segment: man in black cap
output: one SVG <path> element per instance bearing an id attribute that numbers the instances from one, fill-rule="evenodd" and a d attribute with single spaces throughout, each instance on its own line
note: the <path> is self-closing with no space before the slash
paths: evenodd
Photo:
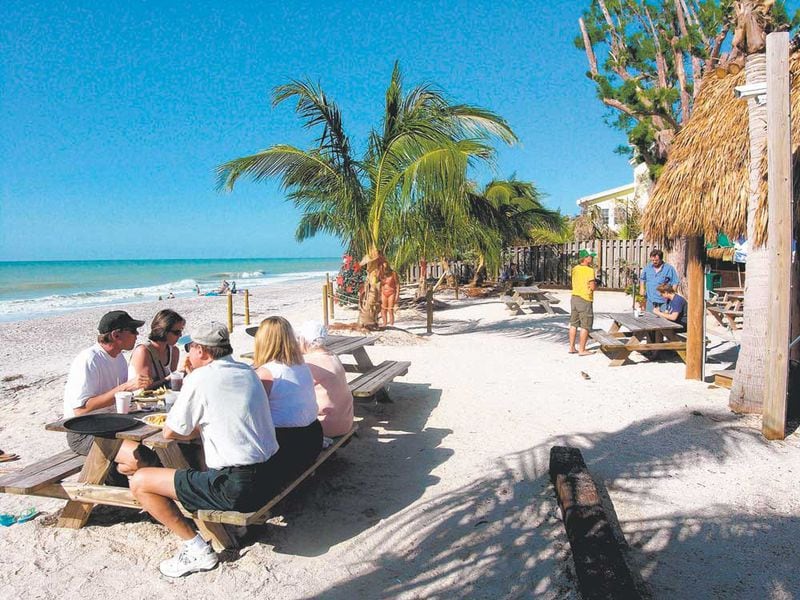
<path id="1" fill-rule="evenodd" d="M 116 310 L 107 313 L 102 317 L 98 326 L 97 343 L 84 350 L 73 360 L 65 386 L 63 407 L 65 418 L 98 412 L 115 412 L 115 393 L 145 388 L 151 383 L 149 377 L 141 375 L 129 380 L 127 361 L 122 354 L 122 350 L 132 350 L 137 340 L 138 328 L 144 325 L 144 321 L 133 319 L 126 311 Z M 126 440 L 119 451 L 116 460 L 120 473 L 131 475 L 138 467 L 139 458 L 136 454 L 137 443 Z M 88 455 L 94 436 L 67 433 L 68 446 L 78 454 Z"/>

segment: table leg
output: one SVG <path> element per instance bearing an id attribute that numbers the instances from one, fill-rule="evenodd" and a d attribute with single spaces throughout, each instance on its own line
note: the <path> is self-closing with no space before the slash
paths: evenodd
<path id="1" fill-rule="evenodd" d="M 555 314 L 554 311 L 550 305 L 549 301 L 545 300 L 541 300 L 540 303 L 548 314 L 553 315 Z"/>
<path id="2" fill-rule="evenodd" d="M 114 465 L 113 461 L 124 440 L 95 437 L 94 441 L 80 474 L 79 483 L 103 484 L 109 472 Z M 59 527 L 78 529 L 85 524 L 96 504 L 74 501 L 69 501 L 65 506 L 57 523 Z"/>
<path id="3" fill-rule="evenodd" d="M 238 547 L 238 543 L 235 537 L 228 530 L 224 524 L 205 522 L 199 519 L 192 519 L 203 537 L 210 541 L 216 551 L 220 551 Z M 189 468 L 189 465 L 178 443 L 172 443 L 164 447 L 158 447 L 154 448 L 163 465 L 168 468 L 181 469 Z"/>
<path id="4" fill-rule="evenodd" d="M 353 350 L 352 354 L 359 368 L 360 372 L 366 372 L 375 367 L 363 347 Z"/>

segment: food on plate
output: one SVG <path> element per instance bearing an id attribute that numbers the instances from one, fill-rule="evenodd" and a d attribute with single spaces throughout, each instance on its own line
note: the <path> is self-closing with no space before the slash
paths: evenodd
<path id="1" fill-rule="evenodd" d="M 154 401 L 163 400 L 168 390 L 165 386 L 159 388 L 154 390 L 141 390 L 134 396 L 135 400 L 140 401 Z"/>
<path id="2" fill-rule="evenodd" d="M 160 428 L 164 426 L 166 420 L 167 414 L 156 414 L 154 415 L 149 415 L 142 418 L 142 420 L 149 425 Z"/>

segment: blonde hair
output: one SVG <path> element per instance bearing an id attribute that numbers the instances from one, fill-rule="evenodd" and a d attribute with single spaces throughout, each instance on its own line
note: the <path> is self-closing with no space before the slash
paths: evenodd
<path id="1" fill-rule="evenodd" d="M 255 335 L 254 367 L 258 368 L 271 361 L 278 362 L 290 366 L 304 363 L 301 351 L 291 325 L 285 318 L 279 316 L 267 317 L 262 321 Z"/>

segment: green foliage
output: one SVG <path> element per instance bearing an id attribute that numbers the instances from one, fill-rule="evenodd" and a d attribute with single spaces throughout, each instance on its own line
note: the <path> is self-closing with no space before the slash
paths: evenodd
<path id="1" fill-rule="evenodd" d="M 733 0 L 694 0 L 690 2 L 676 2 L 672 0 L 591 0 L 582 20 L 589 42 L 588 49 L 581 35 L 575 39 L 575 47 L 583 49 L 597 61 L 597 70 L 586 74 L 594 81 L 599 99 L 610 108 L 606 122 L 626 133 L 629 145 L 627 153 L 648 164 L 652 175 L 656 178 L 666 160 L 670 142 L 691 112 L 698 81 L 709 71 L 726 62 L 729 57 L 724 50 L 730 47 L 730 39 L 735 23 Z M 776 27 L 788 27 L 789 21 L 784 2 L 779 1 L 772 7 L 771 18 Z M 800 10 L 792 20 L 792 27 L 800 22 Z M 679 76 L 679 65 L 685 74 L 684 79 Z"/>
<path id="2" fill-rule="evenodd" d="M 491 161 L 495 152 L 490 143 L 496 139 L 510 144 L 516 141 L 515 134 L 501 117 L 483 108 L 450 102 L 443 93 L 428 84 L 405 90 L 399 66 L 395 64 L 385 95 L 385 109 L 382 122 L 371 130 L 363 155 L 357 158 L 343 125 L 340 110 L 319 85 L 295 80 L 274 90 L 273 105 L 292 100 L 304 127 L 318 132 L 314 145 L 307 150 L 279 143 L 253 155 L 228 161 L 217 168 L 218 188 L 232 190 L 241 175 L 258 181 L 274 177 L 278 179 L 287 196 L 303 213 L 296 235 L 301 241 L 323 231 L 338 236 L 355 256 L 379 253 L 405 261 L 428 256 L 437 238 L 426 231 L 442 232 L 445 239 L 470 217 L 467 169 L 477 162 Z"/>

